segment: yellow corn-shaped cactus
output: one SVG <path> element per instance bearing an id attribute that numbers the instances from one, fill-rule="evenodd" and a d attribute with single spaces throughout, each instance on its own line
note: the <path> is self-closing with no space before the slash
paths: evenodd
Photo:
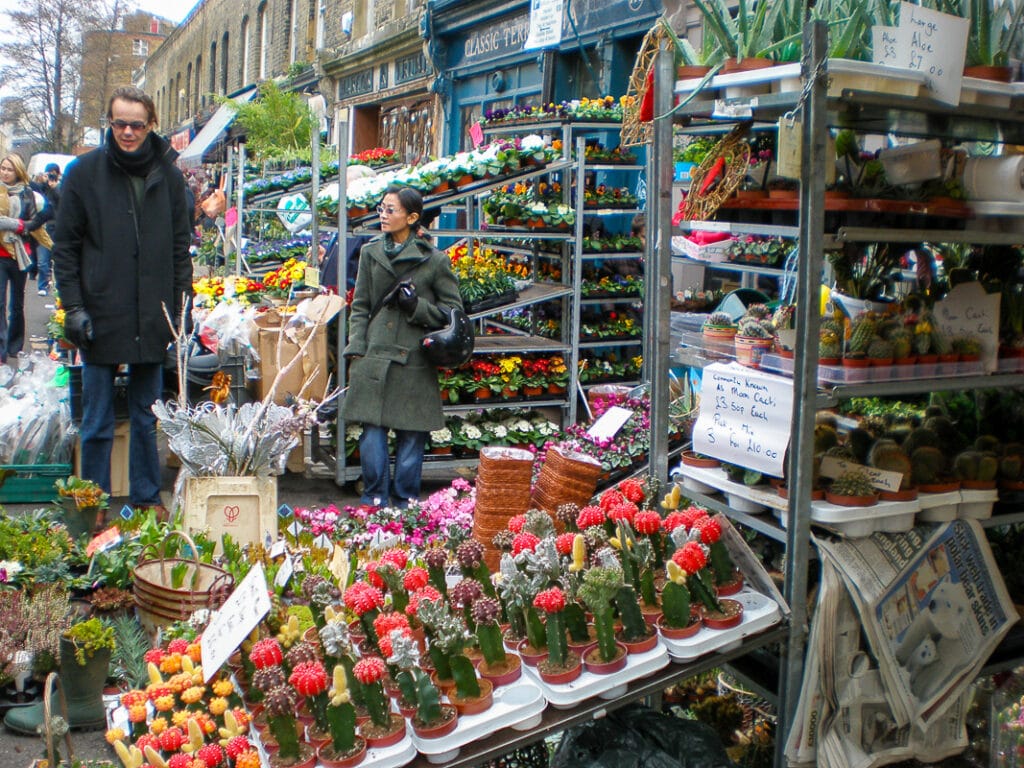
<path id="1" fill-rule="evenodd" d="M 574 536 L 572 550 L 572 563 L 569 568 L 571 572 L 577 572 L 582 571 L 586 563 L 586 546 L 584 536 L 578 533 Z"/>
<path id="2" fill-rule="evenodd" d="M 168 768 L 168 763 L 152 746 L 148 745 L 144 748 L 144 753 L 147 764 L 156 768 Z"/>
<path id="3" fill-rule="evenodd" d="M 232 739 L 245 733 L 248 727 L 239 724 L 232 710 L 228 709 L 224 714 L 224 726 L 218 728 L 218 732 L 220 737 L 220 745 L 225 746 Z"/>
<path id="4" fill-rule="evenodd" d="M 198 721 L 194 719 L 189 719 L 187 726 L 188 741 L 180 748 L 182 752 L 190 754 L 200 749 L 204 744 L 204 737 Z"/>
<path id="5" fill-rule="evenodd" d="M 347 685 L 347 679 L 343 665 L 335 665 L 333 672 L 332 685 L 329 691 L 330 702 L 332 706 L 339 706 L 350 701 L 350 694 Z"/>
<path id="6" fill-rule="evenodd" d="M 160 685 L 164 683 L 159 667 L 153 662 L 149 662 L 147 665 L 148 676 L 150 684 L 155 685 Z"/>
<path id="7" fill-rule="evenodd" d="M 681 493 L 679 485 L 673 485 L 672 490 L 666 494 L 660 505 L 663 509 L 670 510 L 677 510 L 681 501 Z"/>
<path id="8" fill-rule="evenodd" d="M 113 745 L 116 753 L 125 768 L 141 768 L 144 761 L 144 755 L 138 748 L 133 745 L 130 747 L 126 746 L 123 741 L 117 740 Z"/>
<path id="9" fill-rule="evenodd" d="M 688 576 L 687 572 L 682 568 L 673 560 L 669 560 L 666 564 L 666 574 L 669 580 L 677 584 L 685 585 L 687 576 Z"/>

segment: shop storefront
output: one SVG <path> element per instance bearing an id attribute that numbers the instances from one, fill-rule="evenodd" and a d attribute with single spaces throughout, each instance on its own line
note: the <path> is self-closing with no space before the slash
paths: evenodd
<path id="1" fill-rule="evenodd" d="M 472 146 L 468 130 L 486 111 L 610 93 L 623 94 L 642 38 L 662 11 L 661 0 L 580 0 L 565 5 L 560 45 L 550 51 L 524 49 L 530 30 L 530 7 L 529 3 L 476 5 L 442 1 L 431 6 L 427 27 L 431 31 L 430 56 L 439 74 L 433 88 L 443 96 L 447 132 L 442 144 L 446 153 Z"/>

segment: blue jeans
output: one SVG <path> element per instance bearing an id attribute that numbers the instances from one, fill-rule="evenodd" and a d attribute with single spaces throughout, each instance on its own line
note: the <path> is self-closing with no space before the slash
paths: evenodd
<path id="1" fill-rule="evenodd" d="M 158 399 L 162 390 L 163 372 L 162 363 L 129 365 L 128 395 L 130 424 L 129 469 L 130 502 L 139 506 L 160 505 L 161 471 L 158 455 L 156 435 L 156 418 L 151 409 L 152 404 Z M 83 416 L 80 429 L 82 446 L 81 469 L 83 478 L 97 483 L 109 494 L 111 489 L 111 458 L 115 423 L 114 406 L 116 365 L 101 365 L 84 363 L 83 368 Z"/>
<path id="2" fill-rule="evenodd" d="M 51 250 L 40 245 L 38 243 L 35 250 L 36 257 L 37 279 L 37 287 L 39 291 L 47 291 L 49 287 L 51 267 Z"/>
<path id="3" fill-rule="evenodd" d="M 16 260 L 12 258 L 0 257 L 0 363 L 6 362 L 9 357 L 15 356 L 23 350 L 25 329 L 24 304 L 24 294 L 26 282 L 26 272 L 19 270 Z"/>
<path id="4" fill-rule="evenodd" d="M 428 432 L 396 430 L 396 456 L 393 485 L 389 478 L 390 464 L 387 438 L 388 428 L 364 424 L 359 444 L 361 466 L 364 488 L 360 503 L 375 505 L 385 505 L 391 503 L 402 507 L 412 500 L 418 499 L 420 492 L 423 456 Z"/>

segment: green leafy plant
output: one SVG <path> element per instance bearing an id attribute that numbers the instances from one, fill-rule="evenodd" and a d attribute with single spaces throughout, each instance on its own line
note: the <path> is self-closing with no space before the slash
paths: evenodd
<path id="1" fill-rule="evenodd" d="M 1008 66 L 1011 55 L 1016 55 L 1020 47 L 1021 33 L 1024 22 L 1024 2 L 1018 2 L 1016 8 L 1011 0 L 936 0 L 936 10 L 970 19 L 966 53 L 965 66 Z"/>
<path id="2" fill-rule="evenodd" d="M 284 91 L 271 79 L 260 84 L 257 98 L 247 103 L 239 103 L 228 97 L 217 97 L 219 102 L 231 105 L 236 111 L 236 121 L 246 130 L 248 151 L 257 162 L 268 159 L 303 158 L 308 160 L 313 126 L 312 115 L 307 104 L 298 93 Z"/>
<path id="3" fill-rule="evenodd" d="M 73 624 L 63 635 L 75 645 L 75 656 L 78 664 L 84 666 L 87 660 L 103 649 L 109 649 L 112 653 L 116 648 L 115 631 L 113 627 L 104 623 L 101 619 L 95 617 Z"/>
<path id="4" fill-rule="evenodd" d="M 782 60 L 796 60 L 799 56 L 802 21 L 802 5 L 794 0 L 779 0 L 754 4 L 739 0 L 734 18 L 726 0 L 693 0 L 705 20 L 705 33 L 711 36 L 727 57 L 737 59 L 770 57 Z"/>
<path id="5" fill-rule="evenodd" d="M 150 646 L 150 641 L 138 620 L 133 615 L 123 614 L 110 619 L 115 645 L 111 659 L 111 671 L 127 688 L 143 689 L 149 683 L 148 666 L 144 657 Z"/>

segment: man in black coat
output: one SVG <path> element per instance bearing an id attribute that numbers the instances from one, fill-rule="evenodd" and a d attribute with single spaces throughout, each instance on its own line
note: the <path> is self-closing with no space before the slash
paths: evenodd
<path id="1" fill-rule="evenodd" d="M 129 467 L 130 501 L 139 508 L 160 506 L 161 470 L 157 454 L 156 419 L 151 407 L 162 391 L 162 365 L 172 334 L 164 312 L 178 322 L 192 293 L 189 215 L 183 176 L 174 164 L 177 154 L 166 139 L 156 134 L 157 116 L 152 98 L 137 87 L 117 87 L 108 103 L 108 128 L 104 145 L 76 160 L 65 172 L 55 231 L 53 257 L 56 282 L 65 310 L 65 336 L 81 350 L 83 362 L 82 475 L 110 492 L 110 466 L 114 429 L 114 379 L 120 364 L 128 364 L 130 431 Z"/>

